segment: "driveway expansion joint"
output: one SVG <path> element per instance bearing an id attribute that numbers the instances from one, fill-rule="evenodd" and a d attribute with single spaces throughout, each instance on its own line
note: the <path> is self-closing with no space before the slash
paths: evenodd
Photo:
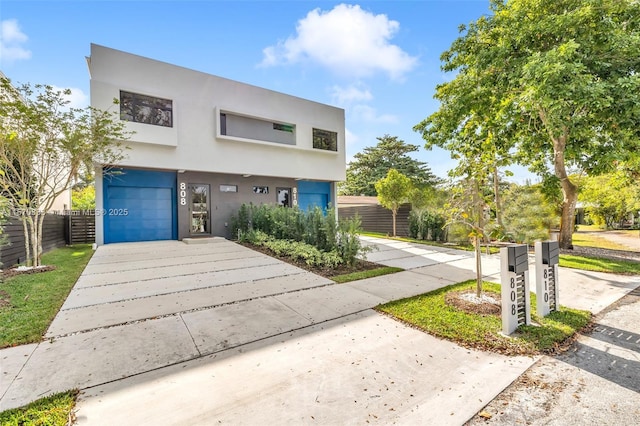
<path id="1" fill-rule="evenodd" d="M 176 312 L 128 321 L 82 330 L 47 337 L 45 340 L 50 341 L 57 339 L 80 334 L 88 333 L 100 330 L 107 329 L 141 323 L 154 320 L 178 316 L 179 315 L 207 310 L 216 308 L 244 303 L 254 300 L 264 299 L 289 294 L 338 285 L 337 283 L 333 282 L 325 284 L 317 285 L 309 288 L 305 288 L 281 292 L 243 299 L 212 305 L 190 309 L 182 311 Z M 110 302 L 104 304 L 107 304 L 123 302 L 124 301 Z M 83 307 L 65 310 L 70 311 Z M 88 305 L 91 306 L 101 306 L 99 305 Z M 132 301 L 137 299 L 128 299 Z"/>
<path id="2" fill-rule="evenodd" d="M 192 333 L 188 326 L 184 320 L 184 318 L 181 313 L 180 316 L 180 318 L 188 333 L 198 354 L 198 358 L 202 356 L 202 354 L 198 347 L 198 346 L 196 343 Z"/>

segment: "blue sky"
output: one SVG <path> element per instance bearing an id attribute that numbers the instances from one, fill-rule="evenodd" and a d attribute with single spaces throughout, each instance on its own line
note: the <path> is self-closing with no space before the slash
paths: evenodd
<path id="1" fill-rule="evenodd" d="M 204 0 L 190 1 L 124 1 L 92 0 L 62 1 L 2 0 L 0 4 L 1 37 L 0 44 L 0 69 L 15 83 L 42 83 L 74 90 L 73 102 L 80 106 L 88 104 L 89 78 L 85 60 L 93 43 L 343 108 L 346 112 L 347 144 L 347 160 L 363 148 L 377 144 L 376 137 L 389 134 L 421 147 L 414 157 L 427 163 L 436 175 L 444 177 L 453 164 L 448 153 L 440 150 L 426 151 L 419 135 L 411 128 L 437 109 L 439 104 L 433 98 L 435 86 L 449 78 L 440 69 L 440 54 L 449 47 L 458 34 L 458 28 L 488 12 L 488 0 L 362 1 L 357 2 L 315 1 L 237 1 Z M 526 175 L 522 171 L 515 170 L 518 182 Z"/>

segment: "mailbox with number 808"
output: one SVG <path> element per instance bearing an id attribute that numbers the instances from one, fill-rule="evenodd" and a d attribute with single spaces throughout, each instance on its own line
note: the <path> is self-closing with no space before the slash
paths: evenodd
<path id="1" fill-rule="evenodd" d="M 530 324 L 530 305 L 529 282 L 528 259 L 528 249 L 527 245 L 515 245 L 500 249 L 501 261 L 501 296 L 503 333 L 508 335 L 514 332 L 519 325 Z"/>
<path id="2" fill-rule="evenodd" d="M 558 297 L 559 293 L 558 286 L 559 243 L 555 241 L 549 241 L 545 242 L 535 242 L 536 285 L 537 307 L 537 312 L 539 316 L 543 317 L 552 312 L 559 310 Z"/>

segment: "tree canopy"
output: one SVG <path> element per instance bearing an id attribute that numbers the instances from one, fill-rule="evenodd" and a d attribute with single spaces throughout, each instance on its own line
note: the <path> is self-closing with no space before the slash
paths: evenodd
<path id="1" fill-rule="evenodd" d="M 587 176 L 582 179 L 579 200 L 583 202 L 586 210 L 591 220 L 600 225 L 604 224 L 610 228 L 622 225 L 625 220 L 631 217 L 637 217 L 640 211 L 640 183 L 635 179 L 630 179 L 623 168 L 614 172 L 596 176 Z"/>
<path id="2" fill-rule="evenodd" d="M 461 29 L 462 34 L 442 56 L 443 70 L 457 73 L 453 80 L 437 87 L 435 97 L 442 102 L 440 109 L 415 127 L 424 137 L 427 147 L 439 146 L 470 157 L 479 152 L 478 161 L 486 164 L 507 159 L 506 153 L 514 153 L 514 159 L 542 175 L 554 174 L 563 192 L 562 219 L 560 242 L 563 247 L 571 247 L 577 188 L 568 171 L 572 167 L 593 175 L 609 171 L 622 161 L 638 155 L 640 123 L 640 2 L 633 0 L 492 0 L 490 13 Z M 497 154 L 491 159 L 485 158 L 489 149 Z"/>
<path id="3" fill-rule="evenodd" d="M 410 179 L 415 186 L 431 186 L 436 184 L 438 180 L 432 173 L 426 163 L 416 160 L 407 154 L 418 151 L 420 146 L 409 144 L 395 136 L 384 135 L 378 138 L 377 146 L 364 148 L 362 152 L 355 154 L 352 162 L 348 164 L 346 181 L 340 186 L 340 195 L 357 195 L 376 196 L 375 183 L 386 176 L 389 170 L 393 168 Z"/>
<path id="4" fill-rule="evenodd" d="M 390 169 L 385 177 L 375 182 L 375 187 L 380 204 L 384 207 L 392 211 L 393 229 L 393 236 L 396 236 L 396 220 L 397 212 L 401 205 L 409 201 L 409 197 L 413 188 L 411 180 L 395 169 Z"/>
<path id="5" fill-rule="evenodd" d="M 76 177 L 93 169 L 94 164 L 114 164 L 124 157 L 120 142 L 128 136 L 115 112 L 100 111 L 90 107 L 82 109 L 70 108 L 67 97 L 71 92 L 57 90 L 47 85 L 23 85 L 17 88 L 7 79 L 3 77 L 0 82 L 0 191 L 10 202 L 13 214 L 19 216 L 22 221 L 25 235 L 26 257 L 35 266 L 39 265 L 42 248 L 42 225 L 45 213 L 50 210 L 56 198 L 64 191 L 71 187 Z"/>

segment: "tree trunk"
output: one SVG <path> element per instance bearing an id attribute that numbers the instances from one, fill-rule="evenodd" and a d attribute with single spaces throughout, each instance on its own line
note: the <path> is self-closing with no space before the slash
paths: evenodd
<path id="1" fill-rule="evenodd" d="M 31 248 L 30 242 L 30 238 L 28 228 L 28 220 L 27 216 L 22 216 L 21 219 L 23 227 L 25 246 L 25 265 L 29 266 L 31 265 L 30 261 L 31 257 L 30 246 Z"/>
<path id="2" fill-rule="evenodd" d="M 496 210 L 496 222 L 500 228 L 505 228 L 502 221 L 501 208 L 502 210 L 499 188 L 499 178 L 498 167 L 496 166 L 493 171 L 494 195 Z"/>
<path id="3" fill-rule="evenodd" d="M 484 224 L 484 217 L 483 204 L 480 195 L 480 186 L 478 180 L 474 178 L 473 183 L 473 204 L 477 218 L 476 224 L 477 228 L 474 229 L 475 239 L 476 276 L 476 292 L 478 299 L 482 294 L 482 274 L 481 251 L 481 240 L 483 237 L 484 232 L 482 231 Z"/>
<path id="4" fill-rule="evenodd" d="M 480 235 L 476 233 L 475 240 L 475 247 L 476 269 L 476 294 L 479 299 L 482 294 L 482 273 L 481 250 L 480 246 L 481 242 Z"/>
<path id="5" fill-rule="evenodd" d="M 559 247 L 565 249 L 572 249 L 572 235 L 574 230 L 575 210 L 577 199 L 577 186 L 571 182 L 567 174 L 565 163 L 564 154 L 567 136 L 566 133 L 561 137 L 553 140 L 554 150 L 554 168 L 556 177 L 559 179 L 563 194 L 562 211 L 559 238 Z"/>
<path id="6" fill-rule="evenodd" d="M 37 242 L 37 249 L 35 258 L 37 259 L 37 266 L 41 266 L 43 260 L 41 259 L 43 251 L 42 241 L 43 239 L 43 224 L 46 214 L 47 213 L 40 213 L 37 219 L 37 236 L 36 234 Z"/>
<path id="7" fill-rule="evenodd" d="M 396 235 L 396 219 L 397 209 L 392 209 L 392 214 L 393 232 L 393 237 L 397 236 Z"/>
<path id="8" fill-rule="evenodd" d="M 559 240 L 559 247 L 566 249 L 573 249 L 572 240 L 572 235 L 574 231 L 575 212 L 575 208 L 577 200 L 577 187 L 567 179 L 563 182 L 561 182 L 563 193 L 563 198 L 561 220 Z"/>
<path id="9" fill-rule="evenodd" d="M 35 219 L 30 220 L 31 229 L 31 233 L 30 238 L 31 236 L 32 257 L 33 261 L 31 266 L 35 267 L 40 266 L 39 259 L 40 255 L 38 251 L 38 217 L 36 213 Z"/>

